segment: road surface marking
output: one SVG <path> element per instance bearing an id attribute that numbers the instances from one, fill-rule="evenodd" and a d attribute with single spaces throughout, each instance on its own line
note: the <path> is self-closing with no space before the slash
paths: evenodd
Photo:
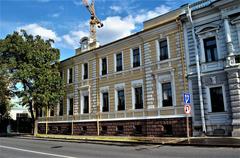
<path id="1" fill-rule="evenodd" d="M 32 153 L 43 155 L 54 156 L 54 157 L 69 158 L 78 158 L 76 157 L 67 156 L 63 155 L 59 155 L 55 154 L 47 153 L 36 151 L 29 150 L 18 148 L 13 147 L 5 146 L 0 145 L 0 148 L 2 148 L 14 150 L 22 151 Z"/>

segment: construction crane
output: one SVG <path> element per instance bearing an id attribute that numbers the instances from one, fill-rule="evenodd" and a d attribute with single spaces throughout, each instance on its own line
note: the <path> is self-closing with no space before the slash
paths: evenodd
<path id="1" fill-rule="evenodd" d="M 91 4 L 88 3 L 88 0 L 82 0 L 83 3 L 86 7 L 90 13 L 91 14 L 90 23 L 89 21 L 90 25 L 90 41 L 91 39 L 93 44 L 94 43 L 96 42 L 96 25 L 99 28 L 103 27 L 103 23 L 100 21 L 96 15 L 94 7 L 94 0 L 91 1 Z"/>

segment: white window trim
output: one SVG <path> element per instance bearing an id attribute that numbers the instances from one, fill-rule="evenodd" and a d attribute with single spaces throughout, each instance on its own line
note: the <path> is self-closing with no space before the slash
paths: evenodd
<path id="1" fill-rule="evenodd" d="M 205 39 L 213 37 L 215 37 L 216 41 L 217 51 L 217 59 L 218 57 L 217 61 L 214 62 L 216 62 L 220 59 L 224 58 L 223 57 L 223 55 L 220 50 L 219 40 L 218 39 L 216 30 L 214 31 L 210 31 L 210 32 L 199 35 L 198 35 L 200 42 L 200 61 L 203 63 L 207 62 L 206 61 L 206 57 L 205 53 L 204 42 L 203 43 L 204 39 Z"/>
<path id="2" fill-rule="evenodd" d="M 68 68 L 67 71 L 67 82 L 68 84 L 72 84 L 74 81 L 74 68 L 72 67 L 70 68 Z M 70 69 L 72 69 L 72 83 L 69 83 L 70 75 Z"/>
<path id="3" fill-rule="evenodd" d="M 88 80 L 89 78 L 89 63 L 87 62 L 85 63 L 83 63 L 82 66 L 82 80 Z M 84 79 L 84 64 L 88 63 L 86 64 L 88 64 L 88 78 L 86 79 Z"/>
<path id="4" fill-rule="evenodd" d="M 67 115 L 69 115 L 70 101 L 70 99 L 73 99 L 73 114 L 74 112 L 74 98 L 73 94 L 69 95 L 68 94 L 67 101 Z"/>
<path id="5" fill-rule="evenodd" d="M 108 97 L 109 111 L 107 112 L 110 112 L 110 101 L 109 90 L 109 86 L 105 86 L 107 87 L 101 87 L 100 90 L 100 112 L 103 112 L 102 107 L 103 109 L 103 93 L 108 92 Z"/>
<path id="6" fill-rule="evenodd" d="M 99 62 L 100 66 L 99 64 L 100 69 L 99 74 L 100 76 L 104 76 L 108 75 L 108 56 L 104 56 L 106 57 L 101 57 L 99 60 Z M 106 75 L 102 75 L 102 59 L 105 58 L 106 58 L 107 62 L 107 74 Z"/>
<path id="7" fill-rule="evenodd" d="M 169 36 L 165 37 L 167 38 L 163 38 L 155 40 L 156 47 L 157 59 L 158 63 L 160 60 L 160 47 L 159 42 L 162 41 L 167 40 L 167 44 L 168 54 L 168 59 L 162 60 L 164 61 L 170 59 L 171 58 L 170 54 L 171 56 L 170 49 Z"/>
<path id="8" fill-rule="evenodd" d="M 88 113 L 83 113 L 84 101 L 84 96 L 89 96 L 89 108 L 88 106 L 89 110 L 89 114 L 90 112 L 90 97 L 89 90 L 88 90 L 84 89 L 86 90 L 81 90 L 80 93 L 80 97 L 81 95 L 80 100 L 81 98 L 80 104 L 81 102 L 81 108 L 79 109 L 81 109 L 80 113 L 82 114 L 86 114 Z"/>
<path id="9" fill-rule="evenodd" d="M 115 88 L 115 110 L 117 113 L 118 109 L 118 90 L 124 90 L 125 105 L 125 111 L 126 109 L 126 98 L 125 87 L 125 83 L 119 83 L 121 84 L 116 84 L 114 88 Z"/>
<path id="10" fill-rule="evenodd" d="M 227 102 L 226 98 L 225 87 L 223 84 L 217 84 L 219 85 L 207 86 L 206 91 L 207 89 L 207 96 L 208 110 L 209 113 L 223 113 L 221 112 L 212 112 L 211 98 L 210 93 L 210 88 L 221 87 L 222 87 L 223 98 L 224 106 L 224 112 L 225 112 L 229 111 L 227 109 L 227 104 L 226 100 Z"/>
<path id="11" fill-rule="evenodd" d="M 137 46 L 139 47 L 134 47 L 130 49 L 130 56 L 131 64 L 131 68 L 137 68 L 139 67 L 133 67 L 133 49 L 139 48 L 140 64 L 139 68 L 140 66 L 141 68 L 142 64 L 142 57 L 141 53 L 142 55 L 141 50 L 141 45 Z"/>
<path id="12" fill-rule="evenodd" d="M 163 98 L 162 97 L 162 84 L 165 83 L 169 83 L 169 82 L 171 83 L 172 99 L 173 106 L 170 107 L 175 107 L 176 105 L 176 93 L 175 86 L 174 71 L 172 71 L 171 74 L 166 75 L 162 75 L 158 77 L 157 85 L 155 86 L 157 86 L 158 106 L 160 108 L 166 108 L 168 107 L 163 107 L 162 102 Z"/>
<path id="13" fill-rule="evenodd" d="M 141 87 L 142 89 L 142 93 L 143 107 L 144 110 L 144 91 L 143 80 L 142 79 L 140 80 L 136 80 L 131 82 L 132 88 L 131 87 L 132 91 L 132 109 L 135 110 L 143 110 L 141 109 L 135 109 L 135 88 Z"/>
<path id="14" fill-rule="evenodd" d="M 122 57 L 122 72 L 124 69 L 124 64 L 123 51 L 119 52 L 114 54 L 114 72 L 121 72 L 121 71 L 117 71 L 117 57 L 116 59 L 117 54 L 120 54 L 121 52 Z"/>

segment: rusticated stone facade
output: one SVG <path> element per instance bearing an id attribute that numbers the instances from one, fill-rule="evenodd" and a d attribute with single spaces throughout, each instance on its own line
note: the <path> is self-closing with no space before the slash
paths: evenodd
<path id="1" fill-rule="evenodd" d="M 152 136 L 157 137 L 166 136 L 170 136 L 185 137 L 187 134 L 186 119 L 184 118 L 180 118 L 176 119 L 174 118 L 171 118 L 167 119 L 158 119 L 140 120 L 136 120 L 128 121 L 130 120 L 122 121 L 104 121 L 100 122 L 100 135 L 117 136 Z M 76 135 L 97 135 L 97 122 L 83 122 L 79 123 L 75 122 L 74 124 L 73 122 L 73 134 Z M 48 125 L 49 127 L 48 134 L 63 134 L 70 135 L 71 133 L 72 128 L 72 124 L 70 123 L 52 123 Z M 45 124 L 39 124 L 39 133 L 45 134 Z M 121 126 L 122 127 L 122 131 L 117 127 Z M 191 124 L 191 118 L 190 120 L 190 126 Z"/>

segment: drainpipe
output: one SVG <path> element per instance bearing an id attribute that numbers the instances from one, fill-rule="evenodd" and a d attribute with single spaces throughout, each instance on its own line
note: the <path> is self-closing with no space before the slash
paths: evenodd
<path id="1" fill-rule="evenodd" d="M 200 104 L 201 116 L 202 126 L 202 130 L 203 134 L 206 134 L 206 126 L 204 113 L 203 98 L 202 91 L 201 76 L 199 60 L 199 56 L 197 44 L 194 28 L 194 25 L 191 14 L 191 10 L 189 6 L 188 7 L 188 12 L 187 17 L 188 17 L 191 24 L 192 34 L 194 42 L 195 52 L 196 60 L 197 74 L 198 82 L 199 96 Z"/>

